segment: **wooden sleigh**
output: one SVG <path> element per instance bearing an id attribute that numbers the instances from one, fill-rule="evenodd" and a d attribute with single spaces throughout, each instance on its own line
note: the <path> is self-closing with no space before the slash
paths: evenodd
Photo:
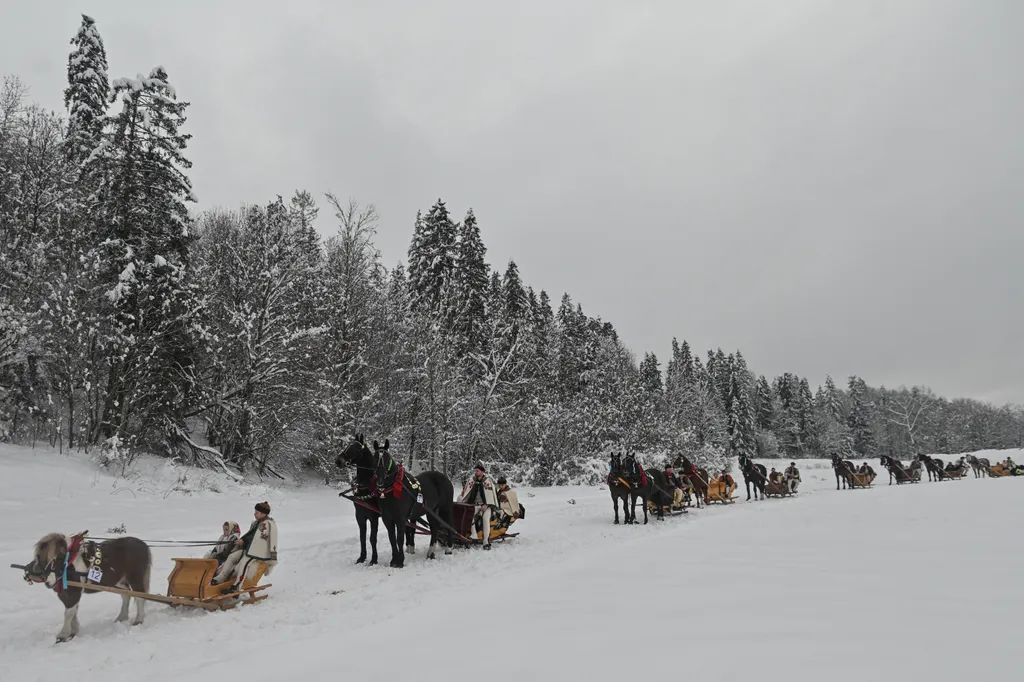
<path id="1" fill-rule="evenodd" d="M 218 568 L 218 563 L 215 559 L 201 558 L 174 558 L 175 566 L 168 578 L 167 596 L 68 580 L 68 585 L 91 591 L 102 591 L 170 605 L 174 607 L 194 607 L 212 611 L 232 609 L 240 604 L 253 604 L 266 599 L 268 594 L 256 594 L 268 588 L 273 584 L 258 585 L 268 568 L 265 562 L 253 559 L 256 569 L 251 578 L 243 579 L 237 590 L 232 591 L 233 581 L 217 585 L 213 584 L 213 578 Z"/>
<path id="2" fill-rule="evenodd" d="M 767 497 L 783 497 L 792 496 L 795 492 L 790 491 L 788 485 L 785 481 L 779 480 L 781 481 L 770 481 L 765 485 L 764 494 Z"/>
<path id="3" fill-rule="evenodd" d="M 988 473 L 990 477 L 1004 477 L 1012 475 L 1011 470 L 1002 463 L 997 464 L 992 466 L 988 468 Z"/>
<path id="4" fill-rule="evenodd" d="M 948 470 L 944 469 L 940 470 L 939 479 L 940 481 L 945 480 L 959 480 L 965 478 L 967 472 L 967 468 L 958 468 L 956 469 Z"/>
<path id="5" fill-rule="evenodd" d="M 733 503 L 735 500 L 733 494 L 736 488 L 735 484 L 730 489 L 724 481 L 713 480 L 708 483 L 707 500 L 709 504 L 714 502 L 725 504 Z"/>
<path id="6" fill-rule="evenodd" d="M 855 472 L 847 477 L 847 482 L 850 488 L 866 488 L 871 487 L 873 481 L 876 477 L 876 473 L 857 473 Z"/>
<path id="7" fill-rule="evenodd" d="M 482 544 L 482 535 L 474 526 L 474 521 L 476 510 L 475 506 L 457 502 L 453 506 L 453 529 L 457 534 L 453 541 L 460 544 Z M 490 521 L 489 536 L 489 542 L 500 541 L 518 536 L 520 534 L 508 532 L 516 518 L 501 519 L 499 514 L 492 512 Z"/>

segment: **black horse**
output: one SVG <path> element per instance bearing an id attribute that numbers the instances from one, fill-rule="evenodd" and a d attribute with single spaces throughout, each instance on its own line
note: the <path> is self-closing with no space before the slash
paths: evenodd
<path id="1" fill-rule="evenodd" d="M 917 456 L 924 465 L 928 475 L 929 481 L 936 481 L 940 480 L 943 471 L 944 465 L 941 459 L 935 458 L 925 454 L 920 454 Z"/>
<path id="2" fill-rule="evenodd" d="M 427 559 L 435 559 L 437 541 L 443 529 L 445 538 L 445 555 L 452 555 L 454 514 L 454 486 L 450 479 L 441 472 L 432 470 L 421 473 L 413 479 L 419 487 L 406 530 L 407 553 L 415 554 L 416 523 L 426 516 L 431 535 L 430 544 L 427 554 Z M 389 442 L 386 438 L 384 446 L 379 450 L 388 455 Z"/>
<path id="3" fill-rule="evenodd" d="M 833 467 L 837 483 L 837 490 L 839 490 L 841 480 L 844 489 L 849 485 L 851 489 L 853 486 L 850 479 L 856 470 L 854 463 L 849 460 L 843 460 L 838 453 L 833 453 L 831 457 Z"/>
<path id="4" fill-rule="evenodd" d="M 374 491 L 373 478 L 376 461 L 373 453 L 367 445 L 363 434 L 357 434 L 355 438 L 336 459 L 335 466 L 343 469 L 350 465 L 356 466 L 356 475 L 352 483 L 356 500 L 355 515 L 360 530 L 360 554 L 356 564 L 365 562 L 367 558 L 367 525 L 370 525 L 370 540 L 372 554 L 369 565 L 378 564 L 377 537 L 380 515 L 377 505 L 373 498 Z"/>
<path id="5" fill-rule="evenodd" d="M 890 477 L 889 484 L 890 486 L 895 478 L 897 485 L 901 485 L 909 480 L 910 476 L 907 470 L 900 461 L 886 455 L 880 455 L 880 464 L 889 470 Z"/>
<path id="6" fill-rule="evenodd" d="M 607 481 L 613 502 L 615 518 L 614 523 L 619 525 L 619 503 L 621 499 L 625 523 L 631 523 L 628 504 L 631 487 L 627 480 L 627 476 L 624 470 L 621 453 L 612 453 L 609 473 Z"/>
<path id="7" fill-rule="evenodd" d="M 754 488 L 754 495 L 756 501 L 758 492 L 760 492 L 760 499 L 765 499 L 765 487 L 767 483 L 767 468 L 763 465 L 754 463 L 750 458 L 743 454 L 738 457 L 747 492 L 747 501 L 751 499 L 750 487 L 753 482 Z"/>
<path id="8" fill-rule="evenodd" d="M 446 554 L 451 554 L 454 499 L 454 490 L 451 481 L 442 473 L 435 471 L 424 472 L 417 477 L 407 473 L 402 465 L 396 463 L 389 453 L 389 440 L 381 446 L 377 441 L 372 442 L 377 462 L 374 473 L 376 493 L 379 497 L 379 507 L 392 547 L 391 567 L 400 568 L 404 567 L 405 553 L 402 543 L 402 528 L 411 553 L 415 551 L 414 541 L 415 527 L 409 525 L 427 513 L 431 537 L 427 558 L 434 558 L 438 535 L 442 527 L 446 528 Z"/>
<path id="9" fill-rule="evenodd" d="M 623 461 L 623 470 L 625 474 L 625 478 L 631 487 L 629 491 L 630 501 L 627 513 L 626 523 L 636 523 L 635 507 L 638 499 L 642 502 L 644 517 L 644 524 L 648 524 L 648 502 L 653 500 L 658 510 L 657 518 L 664 520 L 664 507 L 672 505 L 674 497 L 670 491 L 672 486 L 663 472 L 657 470 L 645 471 L 637 461 L 633 454 L 628 454 Z"/>

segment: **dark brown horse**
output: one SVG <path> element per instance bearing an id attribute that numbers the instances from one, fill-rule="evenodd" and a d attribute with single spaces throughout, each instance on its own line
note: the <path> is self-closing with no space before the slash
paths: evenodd
<path id="1" fill-rule="evenodd" d="M 607 481 L 613 502 L 615 518 L 614 523 L 619 525 L 619 502 L 622 501 L 623 512 L 626 524 L 631 522 L 628 504 L 631 486 L 626 479 L 621 453 L 612 453 Z"/>
<path id="2" fill-rule="evenodd" d="M 854 486 L 850 483 L 850 478 L 855 471 L 855 466 L 853 462 L 849 460 L 843 460 L 837 453 L 833 453 L 831 459 L 837 483 L 837 490 L 839 490 L 841 480 L 844 489 L 849 485 L 850 489 Z"/>
<path id="3" fill-rule="evenodd" d="M 744 454 L 738 456 L 738 461 L 743 475 L 747 493 L 747 501 L 751 499 L 750 487 L 752 483 L 754 487 L 754 496 L 756 501 L 759 491 L 761 496 L 760 499 L 765 499 L 765 487 L 767 483 L 767 468 L 763 465 L 754 463 L 751 459 Z"/>
<path id="4" fill-rule="evenodd" d="M 79 628 L 77 613 L 83 591 L 96 592 L 71 585 L 67 582 L 91 583 L 139 592 L 148 592 L 152 559 L 148 545 L 136 537 L 125 537 L 99 542 L 84 540 L 84 533 L 70 538 L 60 533 L 49 533 L 35 545 L 33 560 L 26 567 L 24 577 L 27 582 L 44 584 L 55 591 L 65 608 L 64 625 L 57 637 L 57 642 L 65 642 L 77 635 Z M 145 613 L 145 601 L 135 597 L 136 613 L 131 625 L 143 624 Z M 116 622 L 128 621 L 130 597 L 122 594 L 122 607 Z"/>
<path id="5" fill-rule="evenodd" d="M 673 468 L 677 471 L 680 478 L 689 483 L 690 487 L 693 491 L 697 502 L 697 507 L 700 508 L 702 501 L 706 506 L 708 503 L 707 497 L 710 478 L 708 471 L 695 465 L 684 455 L 678 455 L 673 464 Z"/>
<path id="6" fill-rule="evenodd" d="M 941 480 L 941 474 L 943 470 L 943 463 L 941 459 L 931 457 L 924 454 L 919 454 L 917 457 L 924 465 L 927 472 L 929 481 L 936 481 Z"/>
<path id="7" fill-rule="evenodd" d="M 363 434 L 357 434 L 353 440 L 336 459 L 335 464 L 341 470 L 352 464 L 356 470 L 356 475 L 352 481 L 353 493 L 355 497 L 355 517 L 359 528 L 360 542 L 360 553 L 355 563 L 359 564 L 367 561 L 367 527 L 369 526 L 369 537 L 372 554 L 369 565 L 378 564 L 377 538 L 380 516 L 374 496 L 373 478 L 376 461 L 373 453 L 367 445 Z"/>

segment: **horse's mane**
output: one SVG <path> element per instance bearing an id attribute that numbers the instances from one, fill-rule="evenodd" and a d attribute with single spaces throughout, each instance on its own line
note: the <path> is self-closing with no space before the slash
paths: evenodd
<path id="1" fill-rule="evenodd" d="M 65 535 L 54 532 L 46 535 L 37 542 L 34 548 L 34 555 L 36 558 L 43 559 L 48 563 L 56 560 L 61 555 L 67 552 L 68 544 L 67 539 Z"/>

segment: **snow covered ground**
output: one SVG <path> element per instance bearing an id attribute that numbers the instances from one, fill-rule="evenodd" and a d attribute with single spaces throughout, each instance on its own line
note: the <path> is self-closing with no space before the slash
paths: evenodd
<path id="1" fill-rule="evenodd" d="M 596 488 L 520 489 L 528 517 L 514 527 L 522 536 L 491 551 L 461 550 L 430 563 L 419 552 L 400 571 L 386 567 L 391 552 L 381 528 L 381 567 L 354 566 L 359 540 L 350 504 L 324 486 L 263 489 L 237 486 L 214 474 L 191 472 L 180 482 L 181 470 L 152 462 L 127 479 L 114 479 L 78 457 L 0 446 L 0 510 L 6 520 L 0 539 L 0 560 L 8 573 L 0 583 L 0 667 L 6 680 L 51 682 L 56 679 L 163 682 L 193 672 L 210 679 L 283 680 L 448 680 L 465 675 L 493 681 L 691 677 L 704 681 L 749 678 L 772 680 L 1010 680 L 1019 678 L 1020 613 L 1024 612 L 1024 554 L 1018 538 L 1024 523 L 1024 478 L 893 485 L 881 476 L 873 489 L 837 492 L 828 462 L 799 462 L 805 481 L 799 498 L 713 507 L 640 527 L 614 526 L 608 490 Z M 63 607 L 43 586 L 27 586 L 7 564 L 29 561 L 33 543 L 46 532 L 88 530 L 98 536 L 123 523 L 129 534 L 146 539 L 215 539 L 224 519 L 248 524 L 254 502 L 269 499 L 279 526 L 281 563 L 271 577 L 270 598 L 259 605 L 216 614 L 149 604 L 145 625 L 114 624 L 120 598 L 106 594 L 86 596 L 80 611 L 81 634 L 68 644 L 54 645 Z M 164 592 L 172 555 L 198 556 L 203 549 L 154 550 L 153 591 Z M 1010 450 L 990 457 L 1024 460 L 1024 453 Z"/>

